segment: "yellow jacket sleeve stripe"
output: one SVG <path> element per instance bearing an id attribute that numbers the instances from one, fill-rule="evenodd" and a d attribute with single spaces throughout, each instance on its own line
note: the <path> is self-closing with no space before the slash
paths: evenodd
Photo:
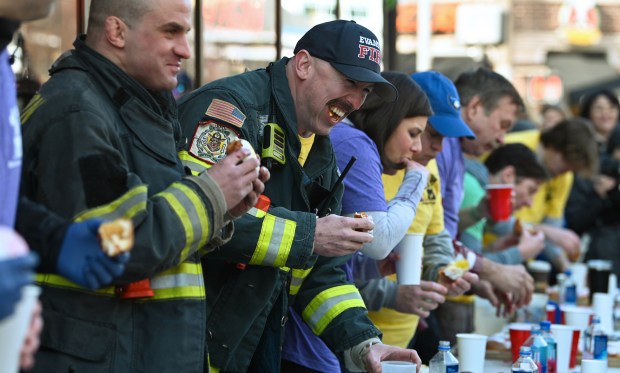
<path id="1" fill-rule="evenodd" d="M 178 237 L 186 237 L 185 245 L 180 256 L 180 260 L 185 260 L 189 255 L 198 250 L 201 246 L 205 244 L 208 238 L 208 220 L 203 206 L 195 192 L 188 187 L 179 183 L 175 183 L 165 191 L 156 195 L 156 197 L 160 197 L 165 199 L 177 215 L 183 227 L 185 234 Z M 207 232 L 203 232 L 203 227 L 207 228 Z"/>
<path id="2" fill-rule="evenodd" d="M 302 313 L 302 316 L 316 335 L 320 335 L 325 329 L 338 315 L 347 310 L 353 308 L 366 308 L 357 288 L 353 285 L 341 285 L 323 291 L 316 296 L 307 306 Z"/>
<path id="3" fill-rule="evenodd" d="M 131 218 L 140 211 L 144 210 L 146 208 L 147 200 L 147 186 L 143 185 L 139 185 L 131 189 L 120 197 L 108 204 L 93 208 L 85 211 L 81 213 L 74 218 L 75 221 L 81 221 L 96 217 L 108 220 L 124 217 Z"/>
<path id="4" fill-rule="evenodd" d="M 199 236 L 200 238 L 197 242 L 197 248 L 203 247 L 207 242 L 211 234 L 208 214 L 200 197 L 195 191 L 184 184 L 180 183 L 176 183 L 172 186 L 182 192 L 182 195 L 188 199 L 188 204 L 192 206 L 192 208 L 188 210 L 193 227 L 196 232 L 202 232 Z M 192 250 L 193 253 L 196 250 Z"/>
<path id="5" fill-rule="evenodd" d="M 261 232 L 253 255 L 249 263 L 255 265 L 260 265 L 280 267 L 285 265 L 293 242 L 296 228 L 296 222 L 289 220 L 280 218 L 270 214 L 266 214 L 261 228 Z"/>
<path id="6" fill-rule="evenodd" d="M 267 213 L 264 211 L 263 210 L 253 207 L 246 213 L 257 218 L 261 218 L 265 217 Z"/>
<path id="7" fill-rule="evenodd" d="M 306 269 L 293 269 L 291 273 L 291 282 L 289 292 L 292 295 L 296 295 L 299 291 L 305 279 L 309 274 L 312 270 L 313 267 Z"/>
<path id="8" fill-rule="evenodd" d="M 155 301 L 164 299 L 191 298 L 205 298 L 204 287 L 204 282 L 201 265 L 200 263 L 196 263 L 184 262 L 177 266 L 158 274 L 151 279 L 150 285 L 155 295 L 151 298 L 146 298 L 138 300 L 142 302 Z M 89 290 L 78 285 L 61 276 L 53 274 L 36 274 L 36 282 L 50 286 L 74 289 L 103 296 L 115 296 L 115 286 L 110 286 L 94 290 Z"/>
<path id="9" fill-rule="evenodd" d="M 199 174 L 205 170 L 211 167 L 211 165 L 205 162 L 199 160 L 190 155 L 186 150 L 179 151 L 179 156 L 184 166 L 188 167 L 194 176 Z"/>

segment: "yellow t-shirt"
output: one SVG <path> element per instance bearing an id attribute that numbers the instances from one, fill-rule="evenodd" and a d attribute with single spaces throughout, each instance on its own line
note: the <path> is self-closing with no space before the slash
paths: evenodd
<path id="1" fill-rule="evenodd" d="M 515 216 L 522 221 L 532 224 L 538 224 L 542 222 L 545 217 L 557 219 L 562 219 L 564 215 L 564 210 L 572 185 L 574 176 L 572 172 L 567 172 L 554 177 L 542 184 L 533 199 L 532 206 L 522 208 L 515 212 Z M 534 151 L 537 151 L 540 141 L 540 133 L 536 130 L 531 130 L 509 133 L 505 139 L 505 143 L 521 143 L 527 146 Z"/>
<path id="2" fill-rule="evenodd" d="M 567 172 L 553 178 L 541 185 L 533 200 L 531 207 L 524 207 L 515 212 L 515 216 L 525 222 L 533 224 L 541 223 L 545 217 L 558 219 L 562 219 L 564 215 L 564 211 L 566 204 L 572 185 L 574 176 L 572 172 Z"/>
<path id="3" fill-rule="evenodd" d="M 300 153 L 298 157 L 298 160 L 302 167 L 304 165 L 312 146 L 315 139 L 315 134 L 313 133 L 312 135 L 306 138 L 299 136 L 299 139 L 301 143 L 301 148 Z"/>
<path id="4" fill-rule="evenodd" d="M 430 173 L 429 180 L 417 209 L 415 217 L 407 233 L 439 234 L 444 228 L 440 183 L 436 161 L 430 161 L 427 167 Z M 369 312 L 370 318 L 382 332 L 384 343 L 405 348 L 415 333 L 419 320 L 418 316 L 399 312 L 388 308 L 382 308 L 379 312 Z M 386 200 L 392 199 L 396 194 L 404 177 L 404 169 L 393 175 L 382 175 Z M 396 276 L 392 275 L 389 279 L 396 282 Z"/>

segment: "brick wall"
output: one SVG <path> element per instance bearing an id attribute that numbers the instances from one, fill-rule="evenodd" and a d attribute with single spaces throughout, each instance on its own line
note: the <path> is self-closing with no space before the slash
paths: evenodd
<path id="1" fill-rule="evenodd" d="M 539 3 L 534 3 L 530 2 L 522 3 L 515 2 L 513 5 L 513 14 L 514 30 L 515 32 L 526 31 L 552 31 L 558 28 L 558 13 L 560 8 L 560 4 Z"/>
<path id="2" fill-rule="evenodd" d="M 528 31 L 552 31 L 557 29 L 559 25 L 558 18 L 561 3 L 538 2 L 522 1 L 521 2 L 515 1 L 513 4 L 513 8 L 512 12 L 515 32 Z M 599 9 L 601 16 L 601 29 L 604 34 L 612 33 L 620 33 L 620 4 L 616 5 L 604 4 L 606 5 L 599 5 Z"/>
<path id="3" fill-rule="evenodd" d="M 615 6 L 610 5 L 608 6 L 601 6 L 600 9 L 602 17 L 602 33 L 620 33 L 620 4 Z"/>

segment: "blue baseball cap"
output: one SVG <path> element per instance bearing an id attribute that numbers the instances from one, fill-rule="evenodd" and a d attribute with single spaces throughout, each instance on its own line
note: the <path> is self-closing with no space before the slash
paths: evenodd
<path id="1" fill-rule="evenodd" d="M 328 62 L 338 71 L 350 79 L 359 82 L 374 83 L 373 91 L 386 102 L 394 102 L 398 96 L 396 88 L 380 75 L 380 67 L 382 56 L 378 39 L 371 31 L 353 21 L 341 20 L 335 20 L 316 25 L 303 35 L 296 45 L 294 51 L 296 53 L 301 50 L 306 50 L 313 56 Z"/>
<path id="2" fill-rule="evenodd" d="M 473 132 L 463 120 L 461 116 L 461 106 L 458 92 L 452 81 L 442 74 L 436 71 L 427 71 L 423 72 L 413 73 L 411 76 L 414 81 L 419 84 L 428 96 L 434 114 L 429 117 L 428 121 L 431 126 L 442 135 L 446 137 L 466 137 L 472 139 L 476 137 Z"/>

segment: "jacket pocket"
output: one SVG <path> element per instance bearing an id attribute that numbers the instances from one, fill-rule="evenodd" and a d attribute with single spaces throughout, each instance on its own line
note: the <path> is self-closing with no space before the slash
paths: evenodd
<path id="1" fill-rule="evenodd" d="M 160 161 L 165 164 L 173 165 L 177 163 L 177 146 L 174 140 L 174 136 L 173 123 L 166 120 L 161 116 L 155 113 L 135 98 L 130 98 L 120 109 L 120 116 L 131 132 L 139 141 L 141 149 Z"/>
<path id="2" fill-rule="evenodd" d="M 41 337 L 41 347 L 36 357 L 35 372 L 72 372 L 76 373 L 85 372 L 113 372 L 114 354 L 116 346 L 116 331 L 114 325 L 110 324 L 98 323 L 72 318 L 47 308 L 43 313 L 44 327 Z"/>

